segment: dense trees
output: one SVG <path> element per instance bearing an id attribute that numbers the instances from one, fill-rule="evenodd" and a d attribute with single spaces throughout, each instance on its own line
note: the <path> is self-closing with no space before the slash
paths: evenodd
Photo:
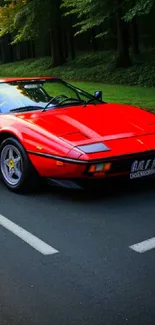
<path id="1" fill-rule="evenodd" d="M 142 39 L 144 34 L 143 27 L 143 22 L 147 20 L 152 22 L 152 29 L 154 22 L 153 13 L 155 16 L 155 0 L 58 0 L 0 0 L 0 58 L 2 62 L 9 62 L 16 60 L 32 57 L 51 55 L 51 66 L 57 66 L 62 65 L 70 56 L 73 60 L 75 56 L 75 50 L 89 50 L 91 45 L 91 49 L 95 51 L 107 48 L 117 48 L 118 54 L 116 60 L 116 67 L 126 67 L 132 64 L 132 55 L 138 55 L 140 51 L 140 45 L 143 44 Z M 155 46 L 155 39 L 151 31 L 151 23 L 148 32 L 151 36 L 149 42 L 150 46 Z"/>

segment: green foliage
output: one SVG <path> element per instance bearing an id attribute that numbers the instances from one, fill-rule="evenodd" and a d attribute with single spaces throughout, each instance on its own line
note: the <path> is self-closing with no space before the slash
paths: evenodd
<path id="1" fill-rule="evenodd" d="M 63 0 L 62 7 L 66 9 L 66 11 L 65 15 L 76 14 L 78 19 L 78 21 L 74 26 L 74 27 L 78 27 L 78 31 L 74 34 L 77 35 L 84 32 L 94 27 L 98 26 L 104 23 L 105 20 L 109 18 L 112 13 L 114 13 L 116 7 L 115 3 L 111 0 L 101 0 L 103 1 L 97 0 Z M 103 35 L 104 37 L 104 32 Z"/>
<path id="2" fill-rule="evenodd" d="M 30 60 L 26 60 L 12 64 L 13 63 L 0 65 L 0 76 L 16 76 L 53 75 L 72 81 L 74 80 L 99 82 L 103 82 L 104 84 L 108 84 L 129 85 L 134 86 L 155 87 L 155 49 L 150 49 L 152 50 L 143 51 L 139 59 L 134 62 L 133 66 L 126 69 L 114 69 L 113 62 L 115 61 L 116 53 L 112 51 L 108 51 L 96 53 L 97 54 L 92 53 L 82 54 L 78 56 L 75 61 L 70 61 L 62 67 L 49 68 L 51 60 L 50 57 L 41 58 L 37 60 L 32 59 Z"/>
<path id="3" fill-rule="evenodd" d="M 73 27 L 78 27 L 78 31 L 74 34 L 77 35 L 84 32 L 90 29 L 97 26 L 102 25 L 108 18 L 113 17 L 114 20 L 115 18 L 117 8 L 122 8 L 122 18 L 127 21 L 131 21 L 134 17 L 142 15 L 147 15 L 155 4 L 155 0 L 136 0 L 132 1 L 126 0 L 114 0 L 116 1 L 108 0 L 63 0 L 62 5 L 66 10 L 66 15 L 70 15 L 75 14 L 77 15 L 78 21 Z M 107 33 L 106 29 L 103 33 L 99 34 L 100 37 L 105 35 Z"/>
<path id="4" fill-rule="evenodd" d="M 150 49 L 152 50 L 143 51 L 138 61 L 131 67 L 127 69 L 121 69 L 113 70 L 113 63 L 116 54 L 112 51 L 95 53 L 80 54 L 76 60 L 69 62 L 63 67 L 49 68 L 51 61 L 51 57 L 46 57 L 35 60 L 34 59 L 21 61 L 14 63 L 0 65 L 0 77 L 32 76 L 51 75 L 60 77 L 92 93 L 96 90 L 103 90 L 104 100 L 111 102 L 115 102 L 136 105 L 151 110 L 155 110 L 155 93 L 154 89 L 155 85 L 155 49 Z"/>
<path id="5" fill-rule="evenodd" d="M 13 44 L 15 44 L 22 41 L 28 40 L 35 39 L 38 33 L 38 26 L 35 21 L 35 16 L 34 12 L 35 8 L 35 1 L 29 2 L 28 2 L 18 11 L 17 12 L 14 18 L 14 29 L 16 32 L 16 34 L 12 43 Z"/>
<path id="6" fill-rule="evenodd" d="M 46 34 L 53 23 L 54 25 L 55 19 L 54 2 L 49 0 L 15 0 L 17 1 L 11 0 L 4 0 L 4 5 L 0 7 L 0 37 L 8 33 L 14 33 L 14 38 L 12 44 L 15 44 L 22 41 L 35 39 L 41 35 L 42 33 Z"/>
<path id="7" fill-rule="evenodd" d="M 130 6 L 130 2 L 127 0 L 126 0 L 127 8 L 130 7 L 130 9 L 126 12 L 125 19 L 125 20 L 129 21 L 131 20 L 136 16 L 146 15 L 149 14 L 152 8 L 155 3 L 155 0 L 135 0 L 134 4 L 131 8 Z"/>
<path id="8" fill-rule="evenodd" d="M 128 104 L 144 108 L 145 109 L 155 112 L 155 94 L 154 89 L 150 88 L 137 87 L 114 85 L 110 85 L 101 83 L 79 82 L 71 82 L 74 84 L 78 87 L 83 89 L 93 94 L 95 90 L 101 90 L 103 93 L 103 97 L 106 102 L 108 102 Z"/>
<path id="9" fill-rule="evenodd" d="M 23 5 L 23 1 L 18 0 L 15 6 L 13 1 L 4 0 L 3 3 L 1 1 L 0 12 L 0 37 L 8 33 L 12 33 L 10 32 L 14 31 L 14 17 L 15 17 L 17 12 L 20 10 Z"/>

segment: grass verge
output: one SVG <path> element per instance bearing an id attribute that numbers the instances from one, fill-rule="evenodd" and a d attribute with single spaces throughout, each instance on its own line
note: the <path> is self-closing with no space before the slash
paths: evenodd
<path id="1" fill-rule="evenodd" d="M 111 85 L 104 84 L 100 83 L 82 82 L 71 82 L 72 84 L 89 92 L 93 94 L 95 90 L 102 90 L 103 94 L 103 100 L 107 101 L 108 102 L 119 103 L 135 105 L 136 106 L 141 107 L 150 111 L 155 111 L 155 92 L 154 88 L 133 87 L 129 86 Z"/>
<path id="2" fill-rule="evenodd" d="M 148 50 L 142 51 L 141 55 L 136 59 L 133 60 L 133 65 L 126 69 L 116 69 L 114 64 L 116 56 L 115 52 L 108 51 L 93 53 L 86 53 L 77 55 L 76 59 L 72 61 L 69 60 L 66 64 L 61 67 L 51 68 L 51 57 L 45 57 L 38 59 L 30 59 L 8 64 L 0 64 L 0 76 L 26 76 L 55 75 L 64 79 L 69 80 L 99 82 L 106 84 L 115 84 L 135 86 L 151 87 L 155 87 L 155 49 L 150 49 Z"/>
<path id="3" fill-rule="evenodd" d="M 60 77 L 93 94 L 95 90 L 102 90 L 104 101 L 128 104 L 142 107 L 151 111 L 155 110 L 155 91 L 153 87 L 155 86 L 155 48 L 142 52 L 137 61 L 135 60 L 133 66 L 127 69 L 114 69 L 113 64 L 115 56 L 114 52 L 105 51 L 105 52 L 80 54 L 74 61 L 70 61 L 61 67 L 54 68 L 50 68 L 52 58 L 48 57 L 41 58 L 36 60 L 32 59 L 17 62 L 8 64 L 0 64 L 0 76 L 3 77 L 41 76 L 46 75 Z"/>

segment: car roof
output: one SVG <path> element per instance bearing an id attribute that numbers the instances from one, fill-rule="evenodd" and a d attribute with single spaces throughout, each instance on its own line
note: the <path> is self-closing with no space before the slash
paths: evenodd
<path id="1" fill-rule="evenodd" d="M 18 77 L 14 78 L 16 77 L 12 78 L 2 78 L 0 79 L 0 83 L 4 83 L 6 82 L 8 83 L 22 81 L 31 81 L 46 80 L 58 79 L 60 78 L 45 76 L 41 76 L 39 77 L 21 77 L 23 78 Z"/>

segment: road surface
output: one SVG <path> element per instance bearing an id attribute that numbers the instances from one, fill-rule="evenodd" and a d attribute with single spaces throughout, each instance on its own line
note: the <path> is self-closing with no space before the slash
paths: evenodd
<path id="1" fill-rule="evenodd" d="M 0 181 L 0 325 L 122 325 L 126 324 L 137 325 L 155 325 L 155 319 L 155 186 L 155 180 L 151 179 L 129 185 L 114 186 L 105 191 L 99 189 L 98 193 L 84 193 L 47 188 L 38 193 L 23 196 L 11 193 Z"/>

